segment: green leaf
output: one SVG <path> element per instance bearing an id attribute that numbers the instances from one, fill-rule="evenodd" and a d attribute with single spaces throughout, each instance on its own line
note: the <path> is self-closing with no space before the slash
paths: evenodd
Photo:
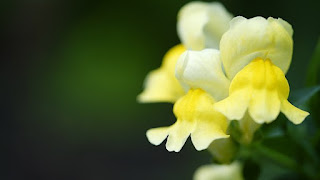
<path id="1" fill-rule="evenodd" d="M 260 163 L 261 171 L 260 175 L 258 180 L 270 180 L 281 179 L 281 177 L 286 177 L 284 178 L 293 180 L 299 178 L 297 177 L 293 177 L 297 175 L 295 174 L 291 171 L 290 170 L 278 165 L 278 164 L 268 161 L 265 160 Z"/>
<path id="2" fill-rule="evenodd" d="M 236 142 L 241 142 L 241 137 L 242 135 L 240 130 L 239 123 L 238 121 L 231 121 L 229 126 L 228 128 L 228 132 L 231 136 Z"/>
<path id="3" fill-rule="evenodd" d="M 319 39 L 313 55 L 310 62 L 307 74 L 307 78 L 306 80 L 307 86 L 313 86 L 317 84 L 318 84 L 318 80 L 320 65 L 320 39 Z"/>
<path id="4" fill-rule="evenodd" d="M 293 142 L 294 141 L 302 147 L 305 152 L 305 155 L 309 156 L 310 160 L 316 162 L 314 163 L 319 163 L 320 161 L 316 151 L 312 145 L 312 144 L 308 135 L 308 134 L 310 131 L 307 126 L 308 125 L 307 123 L 303 123 L 298 126 L 295 125 L 289 122 L 287 124 L 288 135 L 292 138 Z"/>
<path id="5" fill-rule="evenodd" d="M 258 155 L 262 156 L 271 160 L 275 163 L 277 163 L 283 166 L 284 167 L 294 171 L 297 171 L 298 173 L 299 167 L 299 166 L 296 161 L 295 159 L 294 159 L 290 156 L 284 153 L 279 152 L 279 151 L 274 149 L 269 146 L 266 146 L 260 143 L 259 143 L 251 145 L 254 147 L 254 152 Z"/>
<path id="6" fill-rule="evenodd" d="M 288 120 L 287 119 L 283 114 L 279 114 L 279 115 L 275 121 L 269 124 L 263 124 L 263 125 L 260 129 L 263 135 L 263 138 L 266 139 L 278 137 L 282 137 L 285 136 L 285 130 L 286 124 Z"/>
<path id="7" fill-rule="evenodd" d="M 306 104 L 316 93 L 320 91 L 320 85 L 319 85 L 317 86 L 316 86 L 305 88 L 299 90 L 293 91 L 290 95 L 291 102 L 296 106 L 300 107 Z"/>

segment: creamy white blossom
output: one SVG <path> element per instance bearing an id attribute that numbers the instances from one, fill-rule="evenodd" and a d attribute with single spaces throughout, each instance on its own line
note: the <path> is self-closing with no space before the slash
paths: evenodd
<path id="1" fill-rule="evenodd" d="M 201 50 L 205 48 L 218 48 L 220 40 L 223 34 L 223 33 L 227 31 L 229 27 L 229 23 L 233 16 L 229 13 L 221 3 L 215 2 L 208 3 L 206 2 L 195 1 L 189 3 L 182 7 L 178 14 L 178 19 L 177 28 L 178 34 L 182 42 L 188 49 L 195 50 Z"/>
<path id="2" fill-rule="evenodd" d="M 204 165 L 198 168 L 195 173 L 193 179 L 196 180 L 244 180 L 242 173 L 242 166 L 239 161 L 238 163 L 237 161 L 231 164 L 227 165 L 222 165 L 214 164 Z"/>

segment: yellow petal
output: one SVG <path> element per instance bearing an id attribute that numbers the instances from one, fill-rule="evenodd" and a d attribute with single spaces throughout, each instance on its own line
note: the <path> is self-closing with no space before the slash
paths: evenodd
<path id="1" fill-rule="evenodd" d="M 172 75 L 173 73 L 173 77 L 175 72 L 175 67 L 178 60 L 181 54 L 185 52 L 186 50 L 185 46 L 181 44 L 180 44 L 171 48 L 165 55 L 163 59 L 162 66 L 168 72 Z"/>
<path id="2" fill-rule="evenodd" d="M 231 79 L 233 79 L 235 75 L 255 58 L 269 59 L 285 73 L 286 73 L 290 65 L 291 61 L 293 46 L 292 34 L 293 32 L 290 24 L 281 19 L 275 19 L 270 17 L 266 19 L 262 17 L 257 17 L 249 19 L 239 16 L 234 18 L 230 23 L 230 28 L 223 36 L 220 43 L 221 57 L 227 76 Z"/>
<path id="3" fill-rule="evenodd" d="M 187 90 L 191 88 L 195 89 L 199 88 L 204 90 L 212 96 L 215 100 L 219 100 L 223 99 L 228 96 L 228 90 L 230 82 L 225 75 L 223 71 L 222 66 L 220 59 L 220 54 L 218 50 L 210 49 L 205 49 L 201 51 L 192 51 L 188 50 L 181 55 L 177 63 L 176 68 L 176 76 L 179 81 Z"/>
<path id="4" fill-rule="evenodd" d="M 204 165 L 198 168 L 195 173 L 193 179 L 196 180 L 244 180 L 242 173 L 242 165 L 238 162 L 236 161 L 231 164 L 227 165 L 220 165 L 216 164 Z"/>
<path id="5" fill-rule="evenodd" d="M 272 66 L 271 61 L 267 60 L 266 61 L 260 60 L 252 63 L 252 68 L 255 68 L 255 71 L 257 71 L 260 73 L 255 73 L 252 80 L 254 88 L 254 92 L 252 95 L 249 107 L 249 113 L 254 120 L 258 123 L 271 122 L 276 119 L 280 111 L 280 100 L 278 96 L 277 85 L 278 85 L 276 72 L 274 70 L 276 66 Z"/>
<path id="6" fill-rule="evenodd" d="M 219 42 L 223 33 L 227 30 L 229 26 L 229 22 L 232 18 L 232 15 L 228 13 L 221 3 L 215 2 L 211 3 L 201 2 L 190 2 L 181 8 L 178 14 L 178 21 L 177 26 L 178 34 L 182 42 L 188 49 L 197 50 L 201 50 L 206 47 L 215 48 L 219 48 Z"/>
<path id="7" fill-rule="evenodd" d="M 178 119 L 179 120 L 190 121 L 194 122 L 194 126 L 192 127 L 191 136 L 192 141 L 195 147 L 198 151 L 206 149 L 211 143 L 213 141 L 217 139 L 230 137 L 226 133 L 228 122 L 226 118 L 221 114 L 213 109 L 214 99 L 208 94 L 204 91 L 200 89 L 194 89 L 196 90 L 191 89 L 186 96 L 177 102 L 174 107 L 174 112 Z"/>
<path id="8" fill-rule="evenodd" d="M 261 124 L 262 123 L 267 122 L 267 123 L 271 122 L 276 119 L 278 115 L 280 112 L 280 101 L 278 97 L 278 93 L 275 91 L 270 91 L 263 89 L 259 90 L 255 90 L 255 91 L 254 95 L 252 95 L 249 107 L 249 113 L 252 118 L 255 119 L 256 122 Z"/>
<path id="9" fill-rule="evenodd" d="M 174 106 L 174 113 L 177 118 L 177 122 L 173 125 L 169 127 L 151 129 L 147 133 L 148 140 L 155 145 L 159 145 L 167 136 L 168 138 L 166 145 L 167 150 L 170 151 L 179 152 L 185 143 L 190 134 L 191 134 L 193 144 L 197 150 L 201 150 L 205 149 L 209 146 L 211 142 L 217 139 L 230 137 L 225 134 L 227 129 L 228 123 L 227 119 L 221 114 L 213 109 L 214 99 L 208 94 L 204 91 L 200 89 L 191 89 L 188 93 L 177 101 Z"/>
<path id="10" fill-rule="evenodd" d="M 168 51 L 163 60 L 161 67 L 157 69 L 150 72 L 147 76 L 145 80 L 144 86 L 145 88 L 143 92 L 138 96 L 137 100 L 144 103 L 147 102 L 170 102 L 174 103 L 178 99 L 185 94 L 183 89 L 176 78 L 174 73 L 175 71 L 175 66 L 177 61 L 179 57 L 185 50 L 184 46 L 178 45 Z"/>
<path id="11" fill-rule="evenodd" d="M 191 135 L 191 139 L 197 151 L 207 149 L 210 144 L 215 140 L 223 138 L 228 138 L 229 136 L 230 135 L 226 135 L 227 125 L 228 127 L 228 122 L 224 116 L 219 112 L 213 109 L 213 105 L 214 101 L 212 99 L 208 94 L 204 93 L 199 101 L 197 108 L 199 112 L 194 118 L 195 118 L 197 123 L 194 130 Z"/>
<path id="12" fill-rule="evenodd" d="M 244 115 L 248 107 L 250 98 L 250 92 L 249 88 L 243 88 L 245 89 L 240 89 L 237 91 L 236 91 L 229 95 L 229 97 L 225 99 L 214 104 L 214 109 L 220 112 L 225 115 L 228 119 L 233 120 L 240 120 Z"/>
<path id="13" fill-rule="evenodd" d="M 309 113 L 298 108 L 294 106 L 289 102 L 287 100 L 283 100 L 281 104 L 281 110 L 289 120 L 295 124 L 299 124 L 303 122 L 303 121 L 309 114 Z"/>
<path id="14" fill-rule="evenodd" d="M 156 145 L 160 145 L 167 137 L 169 133 L 170 129 L 170 127 L 159 127 L 161 128 L 157 128 L 149 129 L 146 134 L 148 140 L 151 144 Z"/>
<path id="15" fill-rule="evenodd" d="M 281 110 L 288 118 L 290 120 L 295 123 L 301 123 L 308 113 L 293 107 L 287 100 L 289 93 L 289 86 L 284 74 L 281 69 L 274 65 L 269 59 L 265 60 L 257 58 L 241 70 L 234 78 L 231 83 L 229 91 L 230 96 L 214 105 L 215 109 L 231 119 L 242 119 L 247 108 L 250 115 L 256 123 L 269 123 L 276 119 L 280 111 Z M 238 111 L 236 109 L 238 105 Z"/>

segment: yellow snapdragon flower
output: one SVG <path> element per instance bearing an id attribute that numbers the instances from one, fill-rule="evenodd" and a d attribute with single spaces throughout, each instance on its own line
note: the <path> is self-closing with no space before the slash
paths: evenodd
<path id="1" fill-rule="evenodd" d="M 178 59 L 182 53 L 187 49 L 182 45 L 177 45 L 170 49 L 166 54 L 163 59 L 161 67 L 157 69 L 150 72 L 147 76 L 144 83 L 145 89 L 138 97 L 137 100 L 140 102 L 169 102 L 173 103 L 185 94 L 185 92 L 178 81 L 175 77 L 175 66 Z"/>
<path id="2" fill-rule="evenodd" d="M 222 113 L 229 119 L 241 120 L 247 111 L 256 123 L 269 123 L 276 119 L 281 110 L 289 120 L 296 124 L 301 123 L 309 113 L 301 110 L 289 103 L 287 99 L 289 95 L 289 85 L 285 77 L 285 75 L 290 65 L 292 55 L 293 45 L 292 35 L 293 31 L 291 25 L 282 19 L 256 17 L 251 19 L 247 19 L 243 17 L 236 17 L 230 23 L 230 28 L 223 36 L 220 43 L 221 59 L 223 63 L 226 74 L 231 81 L 228 97 L 214 105 L 215 109 Z"/>
<path id="3" fill-rule="evenodd" d="M 168 136 L 166 147 L 168 151 L 172 151 L 179 152 L 185 143 L 187 139 L 191 133 L 191 139 L 194 145 L 197 150 L 202 150 L 207 148 L 211 143 L 213 141 L 217 139 L 230 137 L 224 133 L 227 131 L 228 122 L 227 119 L 220 113 L 213 109 L 214 99 L 208 94 L 204 91 L 200 89 L 191 89 L 188 93 L 177 101 L 174 106 L 174 113 L 177 118 L 177 122 L 171 126 L 167 127 L 163 127 L 151 129 L 147 131 L 147 135 L 148 139 L 152 144 L 157 145 L 161 144 Z"/>
<path id="4" fill-rule="evenodd" d="M 229 123 L 225 116 L 230 120 L 240 120 L 240 127 L 244 137 L 244 143 L 250 143 L 256 129 L 263 123 L 269 123 L 276 119 L 281 110 L 289 120 L 296 124 L 301 123 L 309 113 L 301 110 L 290 104 L 287 99 L 289 95 L 289 86 L 284 74 L 288 69 L 291 61 L 293 42 L 291 37 L 293 32 L 290 24 L 281 19 L 255 17 L 257 18 L 248 19 L 241 17 L 235 17 L 230 24 L 230 28 L 223 36 L 220 43 L 220 51 L 212 49 L 207 49 L 200 51 L 187 51 L 182 54 L 176 65 L 176 76 L 183 88 L 188 94 L 180 98 L 174 106 L 174 112 L 178 120 L 175 124 L 169 127 L 151 129 L 146 133 L 150 142 L 156 145 L 160 144 L 168 136 L 167 147 L 168 151 L 180 151 L 187 138 L 191 133 L 191 139 L 196 149 L 199 150 L 206 149 L 215 139 L 227 138 L 226 129 Z M 204 132 L 201 136 L 195 135 L 202 131 Z M 210 104 L 215 108 L 209 108 Z M 217 111 L 224 115 L 223 117 Z"/>
<path id="5" fill-rule="evenodd" d="M 176 79 L 174 75 L 174 71 L 176 63 L 180 55 L 187 49 L 200 50 L 206 47 L 215 48 L 219 46 L 220 39 L 223 33 L 228 30 L 229 22 L 232 18 L 231 14 L 227 12 L 223 5 L 217 2 L 209 3 L 196 1 L 187 4 L 182 7 L 178 14 L 178 20 L 177 24 L 178 34 L 182 42 L 182 44 L 175 46 L 168 51 L 164 57 L 161 67 L 150 72 L 147 76 L 144 83 L 144 91 L 138 96 L 137 100 L 142 103 L 153 102 L 168 102 L 173 103 L 185 94 L 181 86 Z"/>
<path id="6" fill-rule="evenodd" d="M 168 151 L 172 151 L 179 152 L 185 143 L 188 137 L 191 135 L 191 139 L 196 149 L 200 151 L 206 149 L 214 140 L 229 137 L 226 133 L 229 122 L 224 116 L 213 108 L 215 102 L 224 98 L 227 96 L 227 92 L 230 82 L 224 74 L 219 56 L 220 54 L 218 50 L 210 49 L 206 49 L 202 51 L 187 51 L 180 56 L 176 68 L 176 77 L 188 93 L 177 101 L 174 105 L 174 113 L 177 118 L 177 122 L 171 126 L 167 127 L 154 128 L 147 131 L 148 140 L 155 145 L 159 145 L 168 137 L 166 147 Z M 205 79 L 207 81 L 198 81 L 201 79 Z"/>

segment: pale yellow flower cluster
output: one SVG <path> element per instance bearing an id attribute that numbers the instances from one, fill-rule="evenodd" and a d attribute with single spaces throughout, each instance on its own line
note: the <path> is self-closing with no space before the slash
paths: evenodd
<path id="1" fill-rule="evenodd" d="M 290 65 L 293 51 L 292 28 L 290 24 L 282 19 L 257 17 L 249 19 L 240 16 L 234 17 L 219 3 L 192 2 L 182 7 L 178 15 L 177 30 L 182 43 L 172 48 L 165 56 L 160 68 L 150 72 L 145 81 L 145 89 L 138 97 L 138 102 L 169 102 L 174 103 L 173 112 L 178 120 L 171 126 L 151 129 L 147 131 L 147 138 L 153 145 L 159 145 L 167 138 L 166 147 L 168 151 L 179 152 L 190 135 L 193 144 L 198 151 L 207 149 L 212 142 L 218 139 L 230 138 L 227 132 L 230 121 L 238 119 L 242 133 L 249 143 L 256 129 L 262 124 L 274 121 L 281 111 L 293 124 L 300 124 L 309 113 L 295 107 L 287 101 L 289 94 L 289 85 L 284 74 L 288 71 Z"/>

